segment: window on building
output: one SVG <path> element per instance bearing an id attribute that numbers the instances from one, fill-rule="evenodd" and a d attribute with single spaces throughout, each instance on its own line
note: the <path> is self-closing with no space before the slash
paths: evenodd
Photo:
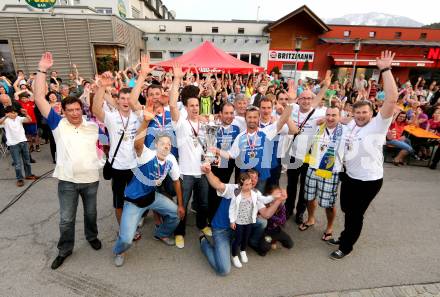
<path id="1" fill-rule="evenodd" d="M 159 31 L 161 32 L 165 32 L 166 30 L 166 26 L 164 25 L 159 25 Z"/>
<path id="2" fill-rule="evenodd" d="M 238 28 L 238 34 L 245 34 L 245 29 L 243 28 Z"/>
<path id="3" fill-rule="evenodd" d="M 218 33 L 219 32 L 219 28 L 217 27 L 212 27 L 212 33 Z"/>
<path id="4" fill-rule="evenodd" d="M 261 54 L 257 53 L 252 53 L 251 55 L 251 59 L 250 63 L 257 66 L 260 66 Z"/>
<path id="5" fill-rule="evenodd" d="M 427 33 L 421 33 L 420 35 L 420 39 L 426 39 L 427 37 Z"/>
<path id="6" fill-rule="evenodd" d="M 370 31 L 369 34 L 370 39 L 371 38 L 375 38 L 376 36 L 376 31 Z"/>
<path id="7" fill-rule="evenodd" d="M 229 55 L 233 56 L 231 57 L 237 58 L 238 57 L 237 53 L 229 53 Z"/>
<path id="8" fill-rule="evenodd" d="M 282 70 L 290 71 L 295 69 L 294 68 L 295 64 L 283 64 L 282 66 Z"/>
<path id="9" fill-rule="evenodd" d="M 112 14 L 112 8 L 110 7 L 97 7 L 94 9 L 98 12 L 96 13 L 105 14 Z"/>
<path id="10" fill-rule="evenodd" d="M 349 37 L 351 33 L 351 31 L 350 30 L 346 30 L 343 32 L 343 36 L 345 37 Z"/>
<path id="11" fill-rule="evenodd" d="M 163 55 L 162 51 L 149 51 L 149 55 L 151 59 L 162 59 L 163 57 Z"/>
<path id="12" fill-rule="evenodd" d="M 249 63 L 249 56 L 250 56 L 249 54 L 241 53 L 240 56 L 240 60 L 245 62 Z"/>
<path id="13" fill-rule="evenodd" d="M 185 28 L 185 32 L 192 32 L 192 26 L 186 26 Z"/>
<path id="14" fill-rule="evenodd" d="M 395 32 L 395 39 L 400 39 L 402 35 L 402 32 Z"/>
<path id="15" fill-rule="evenodd" d="M 133 6 L 131 7 L 132 9 L 132 18 L 140 18 L 140 10 L 139 10 Z"/>
<path id="16" fill-rule="evenodd" d="M 169 52 L 170 54 L 170 58 L 175 58 L 180 56 L 184 53 L 181 51 L 171 51 Z"/>
<path id="17" fill-rule="evenodd" d="M 74 5 L 80 5 L 80 0 L 75 0 L 73 1 Z"/>

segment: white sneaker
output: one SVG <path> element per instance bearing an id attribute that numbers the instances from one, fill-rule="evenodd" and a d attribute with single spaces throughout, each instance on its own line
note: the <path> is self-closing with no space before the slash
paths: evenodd
<path id="1" fill-rule="evenodd" d="M 114 259 L 114 263 L 116 267 L 120 267 L 123 266 L 124 262 L 124 255 L 122 254 L 117 254 L 119 255 L 115 255 Z"/>
<path id="2" fill-rule="evenodd" d="M 242 268 L 242 265 L 238 257 L 239 256 L 234 256 L 236 257 L 232 257 L 232 261 L 233 265 L 237 268 Z"/>
<path id="3" fill-rule="evenodd" d="M 247 251 L 240 251 L 240 258 L 242 263 L 248 263 L 248 258 L 246 252 Z"/>

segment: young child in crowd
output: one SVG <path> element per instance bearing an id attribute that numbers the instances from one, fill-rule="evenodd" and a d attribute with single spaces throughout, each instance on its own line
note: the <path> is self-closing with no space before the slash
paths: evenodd
<path id="1" fill-rule="evenodd" d="M 4 124 L 5 131 L 7 142 L 15 167 L 17 186 L 21 187 L 25 185 L 23 179 L 32 180 L 36 180 L 38 177 L 32 174 L 29 150 L 27 141 L 23 125 L 24 123 L 28 123 L 32 121 L 31 117 L 27 114 L 26 110 L 22 110 L 26 117 L 18 116 L 17 110 L 16 112 L 11 105 L 5 108 L 5 117 L 0 119 L 0 125 Z M 22 159 L 24 163 L 25 177 L 23 177 L 22 170 Z"/>
<path id="2" fill-rule="evenodd" d="M 253 223 L 256 223 L 256 219 L 258 210 L 257 206 L 257 202 L 259 195 L 256 191 L 252 189 L 252 185 L 251 176 L 247 173 L 241 173 L 239 179 L 239 187 L 234 194 L 235 196 L 230 203 L 229 216 L 231 228 L 235 231 L 235 236 L 232 245 L 232 249 L 231 249 L 233 265 L 238 268 L 242 267 L 241 263 L 247 263 L 248 261 L 246 250 Z M 241 262 L 237 254 L 240 253 Z"/>

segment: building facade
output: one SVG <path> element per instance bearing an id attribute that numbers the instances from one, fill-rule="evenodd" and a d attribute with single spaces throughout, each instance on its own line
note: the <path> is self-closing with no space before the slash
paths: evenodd
<path id="1" fill-rule="evenodd" d="M 152 60 L 157 61 L 167 60 L 179 56 L 188 51 L 198 46 L 206 40 L 210 40 L 219 48 L 241 60 L 258 66 L 267 67 L 267 54 L 269 47 L 269 34 L 263 31 L 268 22 L 242 21 L 218 21 L 196 20 L 142 20 L 128 19 L 129 22 L 145 32 L 144 37 L 146 48 Z"/>
<path id="2" fill-rule="evenodd" d="M 341 80 L 362 74 L 369 78 L 379 79 L 375 58 L 379 56 L 381 51 L 388 49 L 397 53 L 393 65 L 393 74 L 403 82 L 409 79 L 414 80 L 421 76 L 430 81 L 435 80 L 440 81 L 440 29 L 394 27 L 360 26 L 336 25 L 326 24 L 321 20 L 306 6 L 302 6 L 284 17 L 268 25 L 265 30 L 270 33 L 270 39 L 269 58 L 267 68 L 271 72 L 275 67 L 279 68 L 283 73 L 289 75 L 295 67 L 300 74 L 303 70 L 315 72 L 318 77 L 323 77 L 327 69 L 331 69 L 336 77 Z"/>
<path id="3" fill-rule="evenodd" d="M 168 10 L 161 0 L 56 0 L 56 3 L 54 7 L 54 13 L 80 13 L 93 14 L 97 13 L 102 14 L 117 15 L 122 18 L 151 19 L 175 19 L 175 12 Z M 23 0 L 2 0 L 0 6 L 0 11 L 11 12 L 39 12 L 40 10 L 31 7 L 25 4 Z"/>
<path id="4" fill-rule="evenodd" d="M 13 78 L 17 70 L 22 70 L 26 73 L 36 72 L 39 60 L 43 52 L 48 51 L 52 52 L 55 62 L 53 69 L 58 71 L 61 77 L 67 77 L 72 70 L 72 65 L 76 64 L 82 77 L 86 79 L 93 78 L 95 74 L 107 70 L 116 70 L 137 63 L 144 48 L 142 37 L 144 33 L 132 25 L 115 16 L 99 15 L 72 15 L 54 15 L 38 13 L 14 13 L 0 12 L 0 61 L 0 72 Z"/>

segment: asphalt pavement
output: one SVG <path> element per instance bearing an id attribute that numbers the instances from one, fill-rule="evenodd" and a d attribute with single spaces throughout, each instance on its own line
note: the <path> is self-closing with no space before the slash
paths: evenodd
<path id="1" fill-rule="evenodd" d="M 111 249 L 115 241 L 118 229 L 113 210 L 110 183 L 101 178 L 98 196 L 98 218 L 99 237 L 103 243 L 103 248 L 95 252 L 84 239 L 82 205 L 78 207 L 76 230 L 76 240 L 74 252 L 57 271 L 50 270 L 50 264 L 57 254 L 59 207 L 57 195 L 57 180 L 50 177 L 42 179 L 31 186 L 16 203 L 0 215 L 0 296 L 222 296 L 291 296 L 426 283 L 440 282 L 440 171 L 416 166 L 395 167 L 385 163 L 385 179 L 383 188 L 366 213 L 362 235 L 351 255 L 340 261 L 328 259 L 328 254 L 334 249 L 320 240 L 326 222 L 323 210 L 318 209 L 317 223 L 307 231 L 301 233 L 290 220 L 285 228 L 296 244 L 292 250 L 280 249 L 272 251 L 265 257 L 261 257 L 252 251 L 248 252 L 249 262 L 241 269 L 232 268 L 231 274 L 225 277 L 216 276 L 198 248 L 198 234 L 194 221 L 194 215 L 190 213 L 185 248 L 168 247 L 152 239 L 153 220 L 149 216 L 143 229 L 143 237 L 129 250 L 125 265 L 120 268 L 114 267 Z M 0 210 L 32 183 L 27 181 L 24 188 L 16 188 L 10 156 L 0 160 Z M 41 175 L 53 169 L 49 154 L 49 146 L 45 145 L 42 152 L 32 154 L 38 162 L 32 166 L 34 174 Z M 339 209 L 334 233 L 339 234 L 343 227 L 343 215 Z"/>

